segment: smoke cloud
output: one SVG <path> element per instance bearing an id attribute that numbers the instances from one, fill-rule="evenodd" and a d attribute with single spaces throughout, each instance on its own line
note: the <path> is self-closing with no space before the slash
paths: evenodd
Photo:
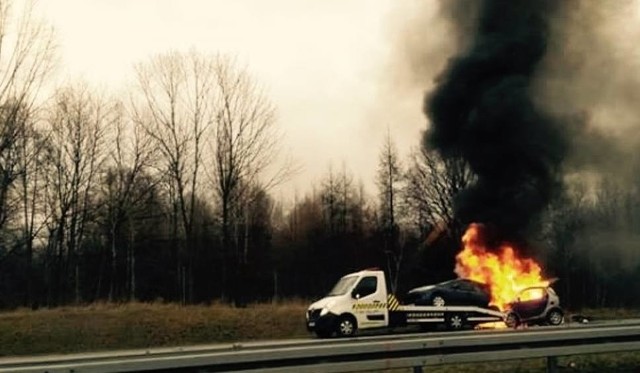
<path id="1" fill-rule="evenodd" d="M 636 0 L 565 0 L 563 4 L 563 11 L 558 13 L 552 18 L 548 51 L 538 70 L 534 87 L 535 100 L 544 110 L 558 118 L 562 118 L 569 137 L 571 151 L 565 162 L 564 169 L 566 173 L 589 172 L 605 175 L 623 182 L 633 178 L 634 170 L 621 166 L 638 157 L 636 149 L 639 143 L 638 127 L 640 115 L 640 59 L 636 42 L 640 36 L 640 3 Z"/>
<path id="2" fill-rule="evenodd" d="M 464 223 L 479 222 L 494 226 L 504 239 L 516 240 L 523 235 L 547 205 L 560 185 L 558 177 L 562 161 L 567 154 L 568 142 L 560 121 L 539 108 L 533 97 L 535 78 L 548 49 L 551 19 L 559 12 L 557 1 L 501 0 L 485 0 L 480 3 L 476 19 L 459 9 L 464 2 L 453 2 L 442 8 L 453 23 L 459 25 L 457 38 L 462 49 L 459 55 L 451 59 L 443 74 L 438 79 L 436 89 L 426 97 L 424 111 L 430 120 L 430 126 L 424 137 L 425 146 L 438 150 L 444 157 L 462 157 L 468 162 L 477 179 L 475 183 L 456 197 L 455 204 L 457 217 Z"/>
<path id="3" fill-rule="evenodd" d="M 638 252 L 640 211 L 640 90 L 640 0 L 577 0 L 547 1 L 468 1 L 464 0 L 412 1 L 400 2 L 396 25 L 400 31 L 393 43 L 392 64 L 394 97 L 398 91 L 412 97 L 427 92 L 423 105 L 428 123 L 423 145 L 452 157 L 465 156 L 479 175 L 478 183 L 455 199 L 458 217 L 468 222 L 481 221 L 502 225 L 484 232 L 500 239 L 514 240 L 530 254 L 544 255 L 545 246 L 593 263 L 610 263 L 601 270 L 638 271 L 640 260 Z M 549 230 L 562 231 L 565 242 L 558 246 Z M 563 193 L 544 213 L 540 215 L 555 193 Z M 513 107 L 520 101 L 523 107 Z"/>

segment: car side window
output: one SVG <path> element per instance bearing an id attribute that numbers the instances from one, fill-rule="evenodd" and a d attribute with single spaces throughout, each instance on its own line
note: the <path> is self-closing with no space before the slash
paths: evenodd
<path id="1" fill-rule="evenodd" d="M 460 290 L 467 291 L 474 291 L 476 290 L 474 286 L 472 284 L 464 282 L 460 282 L 459 287 Z"/>
<path id="2" fill-rule="evenodd" d="M 361 298 L 372 294 L 376 292 L 377 288 L 377 278 L 373 276 L 369 276 L 361 279 L 356 287 L 353 292 L 354 295 L 359 295 Z"/>
<path id="3" fill-rule="evenodd" d="M 547 295 L 543 288 L 530 288 L 523 291 L 522 291 L 519 297 L 521 302 L 534 302 L 539 301 L 546 298 Z"/>
<path id="4" fill-rule="evenodd" d="M 473 291 L 477 293 L 481 293 L 483 294 L 487 292 L 487 290 L 481 285 L 474 284 L 473 286 L 472 284 L 473 290 Z"/>

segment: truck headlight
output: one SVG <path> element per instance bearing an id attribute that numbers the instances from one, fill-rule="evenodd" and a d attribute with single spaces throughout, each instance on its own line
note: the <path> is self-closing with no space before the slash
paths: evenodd
<path id="1" fill-rule="evenodd" d="M 320 316 L 323 316 L 329 313 L 329 309 L 326 307 L 322 309 L 320 313 Z"/>

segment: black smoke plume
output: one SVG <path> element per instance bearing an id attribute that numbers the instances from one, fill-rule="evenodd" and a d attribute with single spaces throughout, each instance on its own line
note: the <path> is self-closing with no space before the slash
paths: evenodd
<path id="1" fill-rule="evenodd" d="M 464 12 L 450 11 L 452 22 L 461 22 L 460 29 L 471 33 L 462 37 L 465 47 L 461 54 L 451 60 L 443 74 L 439 78 L 436 89 L 426 97 L 424 110 L 431 124 L 424 138 L 425 146 L 436 149 L 445 157 L 463 157 L 477 177 L 476 183 L 455 197 L 456 217 L 464 223 L 478 222 L 494 227 L 505 240 L 520 240 L 539 216 L 560 184 L 558 178 L 559 168 L 567 150 L 567 142 L 559 122 L 539 109 L 532 98 L 532 85 L 539 64 L 545 55 L 548 43 L 550 20 L 558 10 L 558 0 L 483 0 L 478 11 L 475 27 L 469 27 L 469 16 L 456 17 Z M 466 2 L 443 2 L 445 6 L 458 7 Z"/>

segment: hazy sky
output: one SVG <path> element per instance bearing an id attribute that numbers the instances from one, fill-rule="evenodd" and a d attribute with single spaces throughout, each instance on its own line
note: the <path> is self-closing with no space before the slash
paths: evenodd
<path id="1" fill-rule="evenodd" d="M 278 109 L 278 121 L 286 135 L 284 149 L 294 155 L 305 169 L 286 186 L 303 194 L 326 173 L 331 165 L 337 171 L 344 166 L 372 192 L 378 153 L 388 126 L 402 156 L 419 144 L 420 132 L 427 124 L 420 110 L 424 89 L 419 86 L 395 88 L 393 82 L 397 74 L 394 56 L 403 19 L 411 17 L 420 0 L 407 1 L 399 7 L 396 0 L 80 0 L 40 0 L 36 7 L 56 29 L 61 53 L 61 75 L 73 80 L 79 78 L 105 88 L 122 89 L 132 82 L 133 65 L 159 53 L 194 48 L 201 52 L 221 52 L 237 56 L 266 88 Z"/>

